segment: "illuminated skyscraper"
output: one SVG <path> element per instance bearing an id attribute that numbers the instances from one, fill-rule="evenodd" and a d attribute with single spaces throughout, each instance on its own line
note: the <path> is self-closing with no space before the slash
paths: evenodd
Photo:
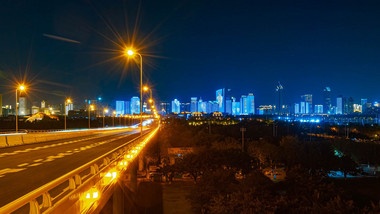
<path id="1" fill-rule="evenodd" d="M 232 115 L 240 115 L 241 111 L 240 113 L 241 110 L 240 107 L 240 102 L 236 102 L 236 99 L 234 98 L 232 98 Z"/>
<path id="2" fill-rule="evenodd" d="M 232 100 L 231 99 L 227 99 L 226 102 L 226 106 L 225 104 L 226 109 L 226 113 L 230 115 L 232 115 Z"/>
<path id="3" fill-rule="evenodd" d="M 131 114 L 140 114 L 140 110 L 141 112 L 140 107 L 141 109 L 140 104 L 140 98 L 136 96 L 135 96 L 131 98 Z"/>
<path id="4" fill-rule="evenodd" d="M 116 116 L 123 115 L 125 114 L 125 101 L 116 101 Z"/>
<path id="5" fill-rule="evenodd" d="M 206 104 L 206 111 L 208 114 L 213 113 L 213 102 L 212 101 L 208 101 Z"/>
<path id="6" fill-rule="evenodd" d="M 301 102 L 300 105 L 300 113 L 302 114 L 306 114 L 307 109 L 306 108 L 306 102 Z"/>
<path id="7" fill-rule="evenodd" d="M 295 114 L 299 114 L 300 112 L 300 107 L 299 103 L 295 103 L 294 106 L 294 112 Z"/>
<path id="8" fill-rule="evenodd" d="M 315 105 L 314 113 L 317 114 L 322 114 L 323 112 L 323 105 Z"/>
<path id="9" fill-rule="evenodd" d="M 180 103 L 180 112 L 190 112 L 190 103 Z"/>
<path id="10" fill-rule="evenodd" d="M 219 105 L 215 100 L 213 103 L 212 112 L 218 112 L 219 110 Z"/>
<path id="11" fill-rule="evenodd" d="M 67 103 L 65 110 L 66 110 L 65 114 L 68 115 L 68 112 L 72 110 L 74 110 L 74 105 L 71 101 L 70 103 Z M 34 107 L 35 110 L 38 109 L 37 111 L 38 113 L 39 109 L 38 106 L 34 106 L 35 108 Z M 32 114 L 34 114 L 37 112 L 33 111 Z"/>
<path id="12" fill-rule="evenodd" d="M 354 111 L 354 106 L 353 108 L 354 103 L 354 99 L 352 97 L 348 97 L 350 98 L 346 99 L 345 108 L 346 109 L 344 113 L 348 114 L 352 114 Z"/>
<path id="13" fill-rule="evenodd" d="M 198 104 L 197 97 L 191 97 L 190 112 L 197 112 L 198 110 Z"/>
<path id="14" fill-rule="evenodd" d="M 125 114 L 131 114 L 131 102 L 129 101 L 125 101 Z"/>
<path id="15" fill-rule="evenodd" d="M 224 113 L 225 111 L 225 90 L 224 88 L 222 89 L 218 89 L 216 92 L 216 102 L 218 103 L 219 107 L 218 111 Z"/>
<path id="16" fill-rule="evenodd" d="M 206 104 L 207 106 L 206 102 L 205 102 L 200 98 L 199 102 L 198 103 L 198 111 L 201 112 L 207 112 L 207 108 Z"/>
<path id="17" fill-rule="evenodd" d="M 367 109 L 367 99 L 361 99 L 362 113 L 366 113 Z"/>
<path id="18" fill-rule="evenodd" d="M 312 112 L 312 106 L 313 108 L 312 101 L 312 95 L 310 94 L 306 94 L 301 96 L 301 101 L 304 102 L 305 102 L 305 114 L 311 114 Z"/>
<path id="19" fill-rule="evenodd" d="M 19 115 L 23 115 L 21 116 L 28 114 L 27 109 L 27 102 L 26 97 L 19 97 Z"/>
<path id="20" fill-rule="evenodd" d="M 248 114 L 255 114 L 255 106 L 254 97 L 253 93 L 249 93 L 247 97 L 247 110 Z"/>
<path id="21" fill-rule="evenodd" d="M 171 106 L 169 102 L 162 102 L 160 105 L 160 112 L 164 115 L 171 113 Z"/>
<path id="22" fill-rule="evenodd" d="M 343 114 L 343 96 L 341 95 L 340 94 L 337 98 L 336 114 Z"/>
<path id="23" fill-rule="evenodd" d="M 241 115 L 248 115 L 248 107 L 247 96 L 243 95 L 242 94 L 240 101 L 240 103 L 241 107 L 240 106 L 241 111 Z"/>
<path id="24" fill-rule="evenodd" d="M 283 97 L 283 87 L 279 81 L 278 84 L 276 87 L 276 91 L 278 94 L 277 112 L 278 114 L 282 114 Z"/>
<path id="25" fill-rule="evenodd" d="M 330 87 L 325 87 L 323 91 L 324 103 L 324 113 L 328 114 L 332 114 L 333 113 L 331 107 L 332 109 L 331 96 L 331 91 Z"/>
<path id="26" fill-rule="evenodd" d="M 178 113 L 179 115 L 180 111 L 180 102 L 176 99 L 174 99 L 171 104 L 172 108 L 172 112 L 174 113 Z"/>

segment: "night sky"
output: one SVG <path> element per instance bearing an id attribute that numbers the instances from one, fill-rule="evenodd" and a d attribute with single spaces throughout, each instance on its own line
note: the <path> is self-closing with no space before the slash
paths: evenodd
<path id="1" fill-rule="evenodd" d="M 284 87 L 285 102 L 290 104 L 299 101 L 299 95 L 312 93 L 316 104 L 322 103 L 322 91 L 324 86 L 331 86 L 334 99 L 336 95 L 353 96 L 357 104 L 362 97 L 380 101 L 380 1 L 232 1 L 216 0 L 202 1 L 147 0 L 141 1 L 103 0 L 84 1 L 76 0 L 59 1 L 1 0 L 0 5 L 0 86 L 5 102 L 13 101 L 15 80 L 23 78 L 26 74 L 31 90 L 28 94 L 32 100 L 46 99 L 52 102 L 63 102 L 65 96 L 71 96 L 77 104 L 85 98 L 102 97 L 109 101 L 116 99 L 126 99 L 138 94 L 139 72 L 135 62 L 118 56 L 122 52 L 119 46 L 123 43 L 118 37 L 128 44 L 132 35 L 136 35 L 136 47 L 144 56 L 144 77 L 153 88 L 155 96 L 164 102 L 177 98 L 184 102 L 189 102 L 191 96 L 201 97 L 205 100 L 215 100 L 215 90 L 223 87 L 232 89 L 233 95 L 239 98 L 241 94 L 254 93 L 257 104 L 275 104 L 275 86 L 279 80 Z M 54 36 L 70 39 L 65 41 Z"/>

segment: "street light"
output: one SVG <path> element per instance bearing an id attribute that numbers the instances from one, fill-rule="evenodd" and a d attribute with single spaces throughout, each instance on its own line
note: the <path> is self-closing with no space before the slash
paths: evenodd
<path id="1" fill-rule="evenodd" d="M 103 114 L 103 129 L 105 126 L 105 113 L 108 113 L 108 109 L 104 109 Z"/>
<path id="2" fill-rule="evenodd" d="M 112 119 L 113 127 L 115 126 L 114 121 L 116 113 L 116 111 L 113 111 L 113 119 L 112 117 L 113 121 Z"/>
<path id="3" fill-rule="evenodd" d="M 66 116 L 67 115 L 66 111 L 67 105 L 72 103 L 71 99 L 70 98 L 68 99 L 65 100 L 65 105 L 64 112 L 65 110 L 64 115 L 64 128 L 66 131 L 67 127 Z"/>
<path id="4" fill-rule="evenodd" d="M 18 106 L 18 91 L 23 92 L 21 91 L 25 91 L 25 89 L 26 89 L 24 85 L 19 85 L 18 89 L 17 87 L 16 90 L 16 108 L 15 106 L 16 115 L 15 113 L 16 119 L 15 117 L 16 123 L 16 134 L 18 131 L 18 111 L 17 113 L 18 109 L 17 110 Z"/>
<path id="5" fill-rule="evenodd" d="M 142 76 L 143 70 L 143 68 L 142 55 L 137 52 L 134 52 L 134 51 L 130 49 L 126 49 L 125 51 L 127 55 L 128 56 L 132 56 L 136 54 L 137 55 L 140 57 L 140 100 L 140 119 L 141 127 L 140 136 L 142 136 L 143 128 L 143 120 L 142 116 L 143 108 L 143 79 L 142 81 L 143 75 Z"/>
<path id="6" fill-rule="evenodd" d="M 90 130 L 91 117 L 90 112 L 94 110 L 95 110 L 95 109 L 94 105 L 89 105 L 89 112 L 88 110 L 89 114 L 88 120 L 89 118 L 88 122 L 88 126 Z"/>

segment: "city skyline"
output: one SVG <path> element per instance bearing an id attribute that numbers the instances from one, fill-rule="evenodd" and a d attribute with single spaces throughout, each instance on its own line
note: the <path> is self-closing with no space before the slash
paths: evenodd
<path id="1" fill-rule="evenodd" d="M 55 101 L 64 100 L 66 96 L 78 99 L 101 96 L 106 100 L 113 98 L 122 99 L 126 93 L 132 95 L 138 90 L 138 74 L 136 66 L 123 67 L 120 62 L 113 61 L 106 63 L 113 55 L 103 49 L 115 48 L 113 43 L 119 39 L 107 25 L 114 26 L 114 30 L 122 36 L 122 40 L 128 41 L 128 34 L 137 34 L 137 40 L 160 41 L 147 44 L 142 53 L 152 57 L 146 57 L 148 63 L 144 75 L 145 79 L 158 93 L 162 101 L 176 97 L 182 99 L 196 95 L 208 100 L 214 96 L 203 92 L 225 87 L 232 88 L 234 93 L 241 94 L 251 91 L 255 94 L 258 103 L 271 103 L 276 101 L 274 88 L 279 80 L 284 86 L 284 100 L 296 100 L 301 94 L 313 94 L 316 100 L 321 99 L 320 92 L 326 86 L 331 87 L 333 96 L 344 95 L 352 96 L 356 100 L 364 97 L 379 100 L 377 85 L 379 79 L 377 59 L 379 55 L 378 49 L 379 43 L 376 36 L 379 32 L 377 21 L 380 17 L 377 11 L 379 4 L 371 2 L 357 4 L 321 3 L 274 4 L 262 2 L 248 2 L 232 3 L 228 1 L 220 1 L 216 4 L 201 1 L 176 3 L 169 1 L 156 2 L 150 1 L 141 3 L 141 8 L 134 2 L 119 1 L 112 4 L 100 0 L 89 3 L 69 1 L 56 5 L 43 1 L 33 4 L 23 1 L 16 3 L 2 2 L 0 23 L 6 33 L 0 43 L 3 50 L 0 54 L 0 65 L 2 80 L 1 94 L 12 93 L 14 80 L 23 80 L 26 69 L 27 83 L 33 84 L 36 90 L 29 96 Z M 139 32 L 131 32 L 137 20 L 142 22 L 136 25 Z M 144 13 L 144 19 L 136 15 L 139 11 Z M 127 20 L 130 25 L 128 30 L 124 25 Z M 324 17 L 317 16 L 321 11 Z M 31 28 L 23 26 L 36 26 Z"/>

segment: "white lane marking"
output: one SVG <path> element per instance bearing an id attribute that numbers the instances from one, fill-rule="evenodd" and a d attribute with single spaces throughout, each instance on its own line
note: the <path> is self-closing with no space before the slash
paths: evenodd
<path id="1" fill-rule="evenodd" d="M 10 173 L 18 172 L 27 169 L 25 168 L 21 168 L 17 169 L 11 168 L 8 168 L 0 170 L 0 175 L 2 175 Z"/>

